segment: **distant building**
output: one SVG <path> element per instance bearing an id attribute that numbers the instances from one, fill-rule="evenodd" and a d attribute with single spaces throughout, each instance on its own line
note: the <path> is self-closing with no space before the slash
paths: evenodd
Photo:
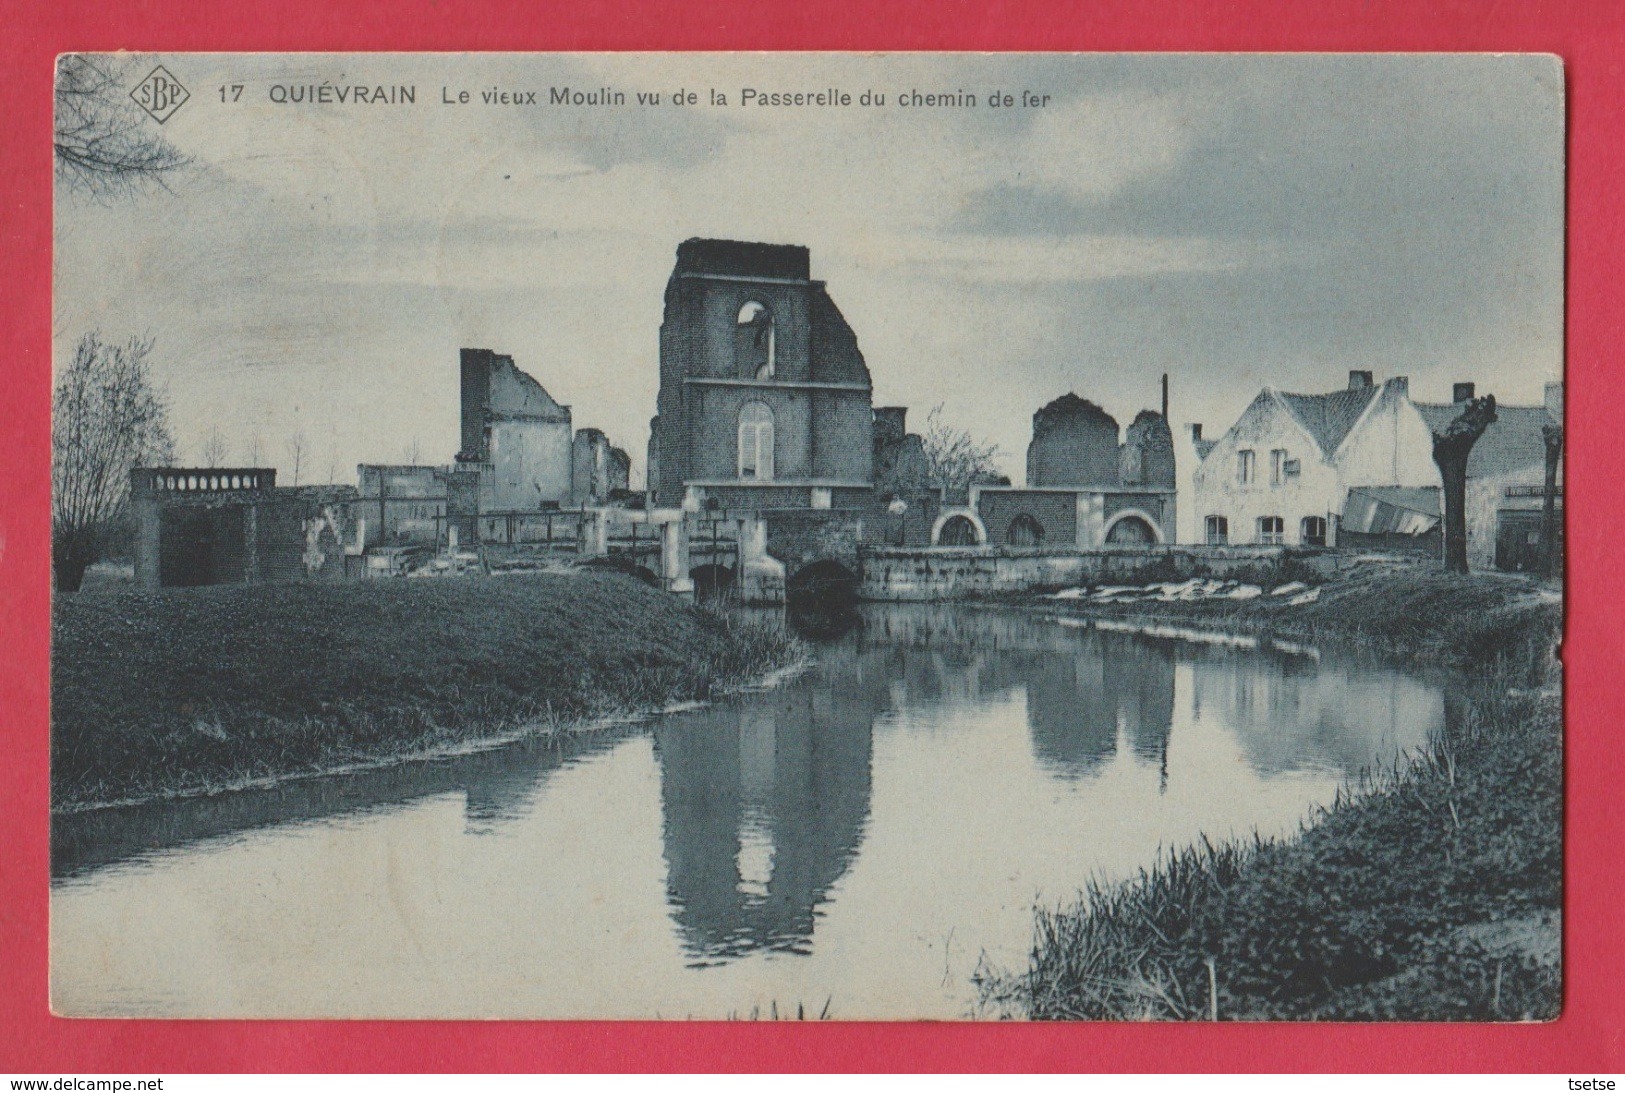
<path id="1" fill-rule="evenodd" d="M 536 380 L 515 366 L 512 357 L 483 349 L 461 349 L 461 449 L 457 456 L 458 463 L 487 465 L 481 500 L 487 511 L 537 511 L 569 502 L 573 485 L 573 433 L 570 407 L 558 404 Z"/>
<path id="2" fill-rule="evenodd" d="M 1033 415 L 1033 436 L 1027 451 L 1027 485 L 1032 488 L 1090 486 L 1114 487 L 1120 484 L 1119 425 L 1115 418 L 1093 402 L 1068 392 L 1044 406 Z"/>
<path id="3" fill-rule="evenodd" d="M 1545 456 L 1544 428 L 1549 425 L 1562 425 L 1564 410 L 1564 385 L 1560 382 L 1547 383 L 1542 406 L 1496 405 L 1497 418 L 1476 442 L 1469 457 L 1466 507 L 1469 564 L 1473 567 L 1521 571 L 1537 569 L 1541 561 L 1541 525 L 1544 496 Z M 1452 404 L 1416 404 L 1431 430 L 1442 430 L 1461 412 L 1463 403 L 1476 395 L 1473 383 L 1455 383 Z M 1562 466 L 1559 461 L 1557 482 L 1558 545 L 1561 550 Z"/>
<path id="4" fill-rule="evenodd" d="M 490 510 L 490 465 L 465 463 L 452 466 L 365 464 L 358 466 L 359 498 L 356 520 L 368 548 L 410 545 L 436 547 L 449 541 L 449 529 L 456 527 L 460 544 L 472 543 L 476 535 L 475 520 L 480 512 Z"/>
<path id="5" fill-rule="evenodd" d="M 680 245 L 666 289 L 660 340 L 660 387 L 650 446 L 649 483 L 657 505 L 699 507 L 709 502 L 728 508 L 826 508 L 868 496 L 873 488 L 874 428 L 871 378 L 855 335 L 821 281 L 812 280 L 807 247 L 691 238 Z"/>
<path id="6" fill-rule="evenodd" d="M 930 462 L 926 454 L 922 436 L 906 432 L 907 407 L 878 407 L 874 409 L 873 444 L 873 465 L 874 489 L 884 498 L 912 496 L 932 489 Z"/>
<path id="7" fill-rule="evenodd" d="M 1172 542 L 1176 533 L 1176 495 L 1174 445 L 1164 415 L 1148 409 L 1138 414 L 1121 440 L 1117 420 L 1096 404 L 1069 391 L 1041 408 L 1033 417 L 1033 438 L 1028 447 L 1026 487 L 981 485 L 971 489 L 971 512 L 950 513 L 938 541 L 1021 547 L 1057 546 L 1084 549 Z"/>
<path id="8" fill-rule="evenodd" d="M 1407 377 L 1395 377 L 1379 385 L 1368 371 L 1351 371 L 1346 389 L 1324 394 L 1293 394 L 1265 387 L 1231 428 L 1207 449 L 1191 476 L 1190 532 L 1207 544 L 1322 546 L 1335 544 L 1338 524 L 1351 489 L 1374 487 L 1438 487 L 1440 478 L 1431 458 L 1432 443 L 1426 422 L 1410 401 Z M 1201 443 L 1196 432 L 1186 441 L 1188 452 Z"/>
<path id="9" fill-rule="evenodd" d="M 341 580 L 350 575 L 347 559 L 362 549 L 350 513 L 357 494 L 352 486 L 277 487 L 274 468 L 134 468 L 131 472 L 131 504 L 135 522 L 134 571 L 136 583 L 145 588 L 200 586 L 280 580 Z"/>
<path id="10" fill-rule="evenodd" d="M 571 498 L 571 507 L 601 506 L 609 502 L 615 493 L 627 491 L 630 471 L 630 459 L 626 452 L 611 445 L 606 435 L 597 428 L 584 428 L 575 433 L 573 445 L 573 484 Z"/>

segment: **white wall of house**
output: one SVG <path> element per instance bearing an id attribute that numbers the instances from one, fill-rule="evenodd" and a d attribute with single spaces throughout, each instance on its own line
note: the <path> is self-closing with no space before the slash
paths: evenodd
<path id="1" fill-rule="evenodd" d="M 1204 542 L 1203 514 L 1195 510 L 1195 474 L 1202 461 L 1195 444 L 1190 423 L 1183 423 L 1172 429 L 1175 466 L 1176 510 L 1176 542 L 1182 544 L 1198 544 Z"/>
<path id="2" fill-rule="evenodd" d="M 1264 390 L 1216 444 L 1193 476 L 1194 499 L 1193 512 L 1196 541 L 1204 541 L 1208 516 L 1223 516 L 1228 522 L 1228 541 L 1233 544 L 1259 543 L 1259 519 L 1273 516 L 1282 517 L 1286 544 L 1298 544 L 1303 516 L 1325 516 L 1340 510 L 1339 479 L 1335 468 L 1322 459 L 1314 439 L 1269 388 Z M 1272 451 L 1285 451 L 1284 460 L 1298 459 L 1299 474 L 1272 482 Z M 1242 451 L 1254 452 L 1252 481 L 1243 483 L 1240 472 Z"/>
<path id="3" fill-rule="evenodd" d="M 1431 436 L 1424 420 L 1411 403 L 1404 378 L 1389 379 L 1338 447 L 1328 454 L 1273 391 L 1266 387 L 1191 474 L 1190 505 L 1181 498 L 1182 541 L 1204 542 L 1209 515 L 1227 519 L 1229 543 L 1241 545 L 1261 542 L 1260 519 L 1281 517 L 1283 543 L 1302 546 L 1305 517 L 1325 519 L 1329 537 L 1351 486 L 1437 486 L 1440 479 L 1431 458 Z M 1243 483 L 1240 468 L 1243 451 L 1254 452 L 1252 481 Z M 1297 460 L 1297 474 L 1274 475 L 1276 451 L 1284 464 Z"/>
<path id="4" fill-rule="evenodd" d="M 1425 421 L 1408 396 L 1407 386 L 1401 377 L 1387 382 L 1378 398 L 1334 454 L 1344 496 L 1348 488 L 1367 486 L 1439 487 L 1442 479 L 1432 458 L 1431 433 Z"/>

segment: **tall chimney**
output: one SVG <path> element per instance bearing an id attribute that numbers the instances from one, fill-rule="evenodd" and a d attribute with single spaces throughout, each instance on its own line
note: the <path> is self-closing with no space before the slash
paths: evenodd
<path id="1" fill-rule="evenodd" d="M 1374 385 L 1373 371 L 1365 370 L 1350 370 L 1348 374 L 1348 390 L 1359 390 L 1369 388 Z"/>
<path id="2" fill-rule="evenodd" d="M 1470 401 L 1475 397 L 1475 384 L 1471 382 L 1455 382 L 1452 389 L 1452 403 L 1460 403 Z"/>
<path id="3" fill-rule="evenodd" d="M 1169 378 L 1168 373 L 1164 372 L 1161 377 L 1161 391 L 1162 395 L 1161 404 L 1161 409 L 1162 417 L 1166 423 L 1169 413 Z"/>
<path id="4" fill-rule="evenodd" d="M 1201 423 L 1191 423 L 1189 427 L 1190 429 L 1190 436 L 1192 441 L 1200 441 L 1202 438 L 1202 431 L 1203 427 Z"/>

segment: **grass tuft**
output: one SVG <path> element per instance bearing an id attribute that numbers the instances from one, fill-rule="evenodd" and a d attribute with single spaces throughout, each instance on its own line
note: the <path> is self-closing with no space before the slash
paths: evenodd
<path id="1" fill-rule="evenodd" d="M 1559 960 L 1562 774 L 1560 672 L 1554 653 L 1561 623 L 1560 606 L 1524 582 L 1402 568 L 1328 583 L 1317 603 L 1288 611 L 1270 602 L 1128 605 L 1133 611 L 1091 606 L 1088 614 L 1146 614 L 1317 640 L 1341 638 L 1464 671 L 1469 682 L 1449 699 L 1445 730 L 1406 766 L 1366 773 L 1293 838 L 1184 847 L 1121 884 L 1091 882 L 1070 905 L 1036 910 L 1032 957 L 1023 972 L 984 967 L 975 976 L 984 1009 L 1004 1015 L 1042 1019 L 1262 1020 L 1275 1019 L 1534 1020 L 1555 1018 L 1562 1004 Z"/>

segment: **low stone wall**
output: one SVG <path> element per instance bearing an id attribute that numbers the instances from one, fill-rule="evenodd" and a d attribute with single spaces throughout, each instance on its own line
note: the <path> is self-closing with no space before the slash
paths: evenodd
<path id="1" fill-rule="evenodd" d="M 862 553 L 860 597 L 866 600 L 892 602 L 946 600 L 1015 594 L 1102 583 L 1144 583 L 1156 580 L 1181 580 L 1196 576 L 1268 578 L 1290 562 L 1330 575 L 1339 565 L 1335 552 L 1281 547 L 1227 547 L 1169 546 L 1165 547 L 1104 548 L 1088 551 L 1035 548 L 944 547 L 919 549 L 866 548 Z"/>

